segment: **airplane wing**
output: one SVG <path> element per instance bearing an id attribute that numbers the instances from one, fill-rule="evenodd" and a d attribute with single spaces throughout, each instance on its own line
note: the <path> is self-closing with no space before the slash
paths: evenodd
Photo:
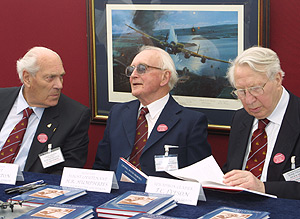
<path id="1" fill-rule="evenodd" d="M 130 26 L 126 24 L 125 25 L 127 26 L 138 33 L 150 39 L 154 40 L 160 44 L 165 48 L 168 53 L 173 54 L 180 53 L 178 52 L 184 53 L 185 58 L 189 58 L 190 56 L 197 57 L 201 58 L 201 62 L 204 63 L 205 63 L 206 60 L 210 60 L 215 61 L 226 63 L 230 63 L 231 62 L 227 61 L 211 57 L 200 54 L 184 48 L 184 45 L 180 43 L 176 43 L 172 42 L 170 43 L 162 41 L 142 31 Z"/>

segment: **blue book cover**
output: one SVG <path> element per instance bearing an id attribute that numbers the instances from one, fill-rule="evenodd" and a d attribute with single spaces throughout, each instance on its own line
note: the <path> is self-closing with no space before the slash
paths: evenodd
<path id="1" fill-rule="evenodd" d="M 128 191 L 121 195 L 120 195 L 113 199 L 101 205 L 96 208 L 96 212 L 99 213 L 116 215 L 125 216 L 133 216 L 139 213 L 153 213 L 164 207 L 174 200 L 172 195 L 161 194 L 141 192 L 135 191 Z"/>
<path id="2" fill-rule="evenodd" d="M 86 191 L 83 189 L 67 187 L 58 186 L 54 185 L 47 185 L 27 192 L 13 197 L 9 200 L 14 201 L 26 201 L 22 204 L 25 206 L 31 206 L 36 207 L 44 204 L 51 203 L 59 203 L 61 204 L 69 201 L 86 194 Z"/>
<path id="3" fill-rule="evenodd" d="M 238 218 L 257 219 L 265 219 L 269 218 L 269 212 L 262 211 L 258 211 L 243 209 L 234 208 L 226 207 L 221 207 L 204 215 L 198 218 L 199 219 L 221 218 L 225 218 L 228 219 L 232 218 L 233 219 Z"/>
<path id="4" fill-rule="evenodd" d="M 71 219 L 76 219 L 85 218 L 90 215 L 93 216 L 94 211 L 93 210 L 93 206 L 81 205 L 62 204 L 58 204 L 53 203 L 49 204 L 46 204 L 38 207 L 24 214 L 19 217 L 16 218 L 19 219 L 50 218 Z"/>
<path id="5" fill-rule="evenodd" d="M 118 181 L 128 182 L 135 183 L 139 183 L 146 184 L 146 183 L 148 176 L 125 159 L 121 157 L 120 157 L 117 168 L 116 173 L 116 177 Z"/>
<path id="6" fill-rule="evenodd" d="M 183 218 L 167 216 L 152 214 L 145 213 L 141 213 L 135 216 L 131 217 L 131 219 L 153 219 L 151 218 L 158 219 L 186 219 L 188 218 Z"/>
<path id="7" fill-rule="evenodd" d="M 177 207 L 177 205 L 176 201 L 173 201 L 169 203 L 163 207 L 152 213 L 154 214 L 161 215 L 170 210 L 176 207 Z"/>

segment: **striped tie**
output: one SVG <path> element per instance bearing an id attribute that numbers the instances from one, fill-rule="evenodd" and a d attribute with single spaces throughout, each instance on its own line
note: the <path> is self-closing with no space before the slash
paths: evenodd
<path id="1" fill-rule="evenodd" d="M 253 173 L 256 177 L 260 179 L 265 160 L 267 149 L 267 135 L 265 131 L 265 127 L 268 125 L 269 121 L 268 119 L 262 119 L 264 120 L 259 120 L 258 127 L 258 128 L 253 134 L 251 140 L 251 150 L 247 160 L 246 169 L 247 170 Z"/>
<path id="2" fill-rule="evenodd" d="M 146 144 L 148 132 L 148 126 L 147 121 L 145 117 L 145 115 L 149 112 L 148 108 L 142 108 L 138 119 L 137 121 L 137 125 L 136 132 L 135 141 L 130 157 L 130 162 L 135 166 L 140 169 L 141 169 L 139 160 L 143 149 Z"/>
<path id="3" fill-rule="evenodd" d="M 10 134 L 8 138 L 3 146 L 1 151 L 0 152 L 0 162 L 3 163 L 13 163 L 17 155 L 22 143 L 23 137 L 25 133 L 27 126 L 28 122 L 28 118 L 29 118 L 33 111 L 32 109 L 28 108 L 26 108 L 23 112 L 23 117 L 20 122 L 16 124 L 16 125 Z"/>

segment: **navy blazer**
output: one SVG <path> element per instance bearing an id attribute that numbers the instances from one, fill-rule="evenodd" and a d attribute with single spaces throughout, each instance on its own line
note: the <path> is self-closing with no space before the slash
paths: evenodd
<path id="1" fill-rule="evenodd" d="M 285 198 L 300 199 L 300 183 L 291 181 L 286 182 L 282 174 L 291 170 L 291 157 L 296 155 L 296 168 L 300 166 L 300 98 L 290 93 L 290 99 L 282 123 L 281 127 L 276 140 L 269 164 L 267 175 L 267 180 L 265 184 L 266 193 L 277 195 L 278 197 Z M 242 169 L 242 166 L 248 142 L 251 132 L 254 117 L 249 115 L 244 109 L 240 109 L 235 113 L 232 124 L 230 133 L 228 151 L 227 160 L 222 171 L 227 172 L 234 169 Z M 273 161 L 274 156 L 279 153 L 283 154 L 286 158 L 283 162 L 278 164 Z"/>
<path id="2" fill-rule="evenodd" d="M 89 108 L 66 96 L 61 94 L 58 104 L 53 107 L 46 108 L 39 123 L 25 164 L 24 171 L 47 173 L 61 174 L 64 166 L 80 168 L 84 166 L 87 158 L 89 138 L 88 136 L 88 132 L 90 121 L 90 116 L 91 114 Z M 0 88 L 0 131 L 19 93 L 20 87 L 14 87 L 12 88 Z M 45 169 L 43 168 L 38 155 L 48 150 L 48 144 L 51 143 L 53 148 L 60 147 L 65 160 L 64 162 Z M 48 136 L 48 140 L 44 143 L 39 142 L 37 138 L 40 133 L 46 134 Z"/>
<path id="3" fill-rule="evenodd" d="M 141 170 L 148 175 L 170 177 L 169 175 L 163 172 L 155 172 L 154 155 L 164 155 L 164 145 L 175 145 L 180 147 L 170 149 L 169 154 L 178 154 L 178 164 L 180 168 L 190 165 L 211 155 L 211 148 L 207 141 L 207 118 L 203 113 L 188 109 L 180 105 L 170 96 L 168 101 L 157 121 L 149 137 L 140 157 Z M 116 170 L 119 157 L 129 158 L 134 144 L 137 116 L 140 103 L 137 99 L 128 103 L 116 104 L 113 106 L 110 112 L 103 138 L 98 145 L 98 149 L 93 167 L 94 169 L 111 170 Z M 157 131 L 157 127 L 163 123 L 169 128 L 165 131 Z"/>

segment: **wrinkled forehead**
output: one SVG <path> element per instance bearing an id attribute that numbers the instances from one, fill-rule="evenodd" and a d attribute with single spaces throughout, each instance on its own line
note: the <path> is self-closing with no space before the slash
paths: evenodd
<path id="1" fill-rule="evenodd" d="M 136 55 L 131 64 L 136 66 L 137 65 L 142 63 L 145 64 L 152 65 L 156 64 L 160 64 L 161 60 L 159 52 L 155 50 L 145 50 Z"/>

